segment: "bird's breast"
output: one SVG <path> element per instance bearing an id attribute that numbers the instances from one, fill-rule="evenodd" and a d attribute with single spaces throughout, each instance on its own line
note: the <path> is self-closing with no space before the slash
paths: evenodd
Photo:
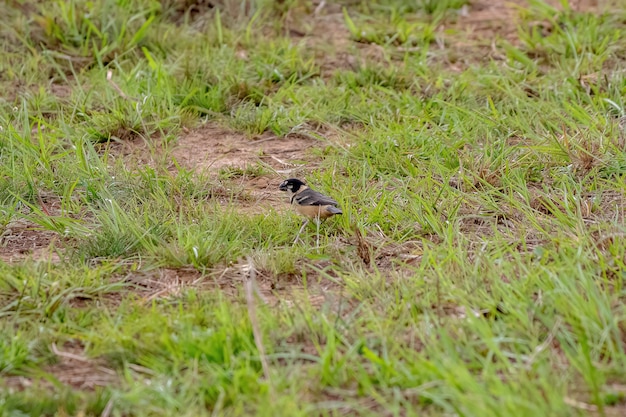
<path id="1" fill-rule="evenodd" d="M 327 210 L 330 205 L 317 205 L 315 206 L 311 205 L 307 206 L 299 205 L 295 205 L 295 208 L 298 213 L 304 216 L 311 218 L 317 218 L 324 219 L 329 217 L 335 214 Z"/>

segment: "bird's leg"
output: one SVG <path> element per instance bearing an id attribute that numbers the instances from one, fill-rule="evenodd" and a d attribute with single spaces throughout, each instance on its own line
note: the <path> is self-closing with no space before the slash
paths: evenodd
<path id="1" fill-rule="evenodd" d="M 320 222 L 321 222 L 320 217 L 316 217 L 315 219 L 316 227 L 316 249 L 320 250 L 319 249 L 319 242 L 320 234 L 319 236 Z"/>
<path id="2" fill-rule="evenodd" d="M 293 245 L 295 245 L 299 239 L 300 235 L 304 229 L 307 225 L 309 221 L 309 219 L 306 219 L 302 225 L 302 226 L 297 235 L 293 243 Z"/>

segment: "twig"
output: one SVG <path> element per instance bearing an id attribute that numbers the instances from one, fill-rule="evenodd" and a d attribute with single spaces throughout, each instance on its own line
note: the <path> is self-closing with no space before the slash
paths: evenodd
<path id="1" fill-rule="evenodd" d="M 245 285 L 249 317 L 251 322 L 255 344 L 259 353 L 259 356 L 264 374 L 265 378 L 268 382 L 273 397 L 273 388 L 271 382 L 269 367 L 264 350 L 262 335 L 260 328 L 256 311 L 256 308 L 254 296 L 254 291 L 256 275 L 256 270 L 251 258 L 247 256 L 248 270 L 248 276 Z"/>
<path id="2" fill-rule="evenodd" d="M 273 155 L 270 155 L 270 157 L 281 164 L 286 166 L 290 166 L 294 167 L 301 166 L 301 165 L 291 163 L 287 162 L 286 162 L 280 159 Z"/>
<path id="3" fill-rule="evenodd" d="M 42 210 L 48 217 L 52 217 L 52 216 L 47 208 L 47 207 L 43 201 L 43 200 L 39 192 L 37 196 Z"/>
<path id="4" fill-rule="evenodd" d="M 266 142 L 278 139 L 280 139 L 280 137 L 278 136 L 271 136 L 271 137 L 260 139 L 254 140 L 252 143 L 256 145 L 257 144 Z"/>
<path id="5" fill-rule="evenodd" d="M 611 233 L 606 235 L 599 238 L 595 243 L 597 247 L 598 247 L 606 241 L 611 239 L 618 238 L 623 238 L 626 234 L 624 233 Z"/>
<path id="6" fill-rule="evenodd" d="M 115 89 L 122 98 L 128 100 L 136 102 L 140 102 L 140 100 L 129 96 L 125 94 L 122 90 L 112 79 L 112 71 L 108 70 L 106 75 L 106 79 L 111 86 Z"/>
<path id="7" fill-rule="evenodd" d="M 421 51 L 423 48 L 423 46 L 415 47 L 404 47 L 398 46 L 396 49 L 400 52 L 412 52 Z"/>
<path id="8" fill-rule="evenodd" d="M 83 362 L 85 362 L 89 361 L 89 359 L 83 356 L 73 354 L 68 352 L 60 351 L 54 342 L 51 345 L 51 347 L 52 351 L 58 356 Z"/>
<path id="9" fill-rule="evenodd" d="M 317 7 L 316 7 L 314 11 L 314 15 L 318 15 L 325 6 L 326 4 L 326 0 L 322 0 Z"/>
<path id="10" fill-rule="evenodd" d="M 151 376 L 155 376 L 156 372 L 148 368 L 135 364 L 130 363 L 129 365 L 128 363 L 128 368 L 136 372 L 146 374 Z"/>
<path id="11" fill-rule="evenodd" d="M 114 401 L 112 396 L 108 401 L 104 409 L 101 414 L 101 417 L 109 417 L 113 408 Z"/>
<path id="12" fill-rule="evenodd" d="M 533 363 L 539 354 L 549 347 L 555 337 L 556 333 L 562 322 L 560 316 L 556 321 L 549 333 L 545 341 L 535 348 L 533 352 L 528 359 L 526 365 L 526 369 L 530 369 Z"/>
<path id="13" fill-rule="evenodd" d="M 596 411 L 599 409 L 596 405 L 584 403 L 585 402 L 578 401 L 568 397 L 565 397 L 564 400 L 565 404 L 569 405 L 569 406 L 573 407 L 587 411 Z"/>

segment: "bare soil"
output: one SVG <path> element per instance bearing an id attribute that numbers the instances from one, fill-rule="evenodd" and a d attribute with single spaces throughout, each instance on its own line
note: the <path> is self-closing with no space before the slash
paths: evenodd
<path id="1" fill-rule="evenodd" d="M 54 242 L 58 241 L 56 233 L 50 231 L 40 230 L 39 226 L 33 223 L 23 220 L 20 220 L 9 223 L 0 236 L 0 259 L 4 262 L 11 263 L 20 262 L 30 258 L 38 260 L 47 260 L 51 262 L 59 262 L 59 257 L 54 248 Z"/>
<path id="2" fill-rule="evenodd" d="M 41 377 L 35 378 L 20 376 L 11 376 L 6 378 L 5 382 L 9 389 L 20 391 L 37 384 L 39 387 L 53 389 L 56 382 L 79 390 L 92 390 L 103 386 L 120 385 L 120 378 L 114 370 L 106 367 L 104 360 L 92 359 L 85 356 L 83 347 L 79 343 L 75 342 L 58 347 L 54 343 L 50 348 L 55 358 L 53 363 L 43 368 L 44 372 L 55 379 L 48 380 Z"/>

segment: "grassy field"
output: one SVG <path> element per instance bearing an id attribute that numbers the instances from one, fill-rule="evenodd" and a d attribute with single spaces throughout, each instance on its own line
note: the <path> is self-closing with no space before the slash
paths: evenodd
<path id="1" fill-rule="evenodd" d="M 621 1 L 379 0 L 225 0 L 203 1 L 175 0 L 4 0 L 0 12 L 0 416 L 520 416 L 626 416 L 626 12 Z M 344 213 L 321 224 L 319 248 L 314 225 L 305 230 L 302 243 L 291 245 L 301 223 L 277 185 L 296 176 L 339 201 Z"/>

